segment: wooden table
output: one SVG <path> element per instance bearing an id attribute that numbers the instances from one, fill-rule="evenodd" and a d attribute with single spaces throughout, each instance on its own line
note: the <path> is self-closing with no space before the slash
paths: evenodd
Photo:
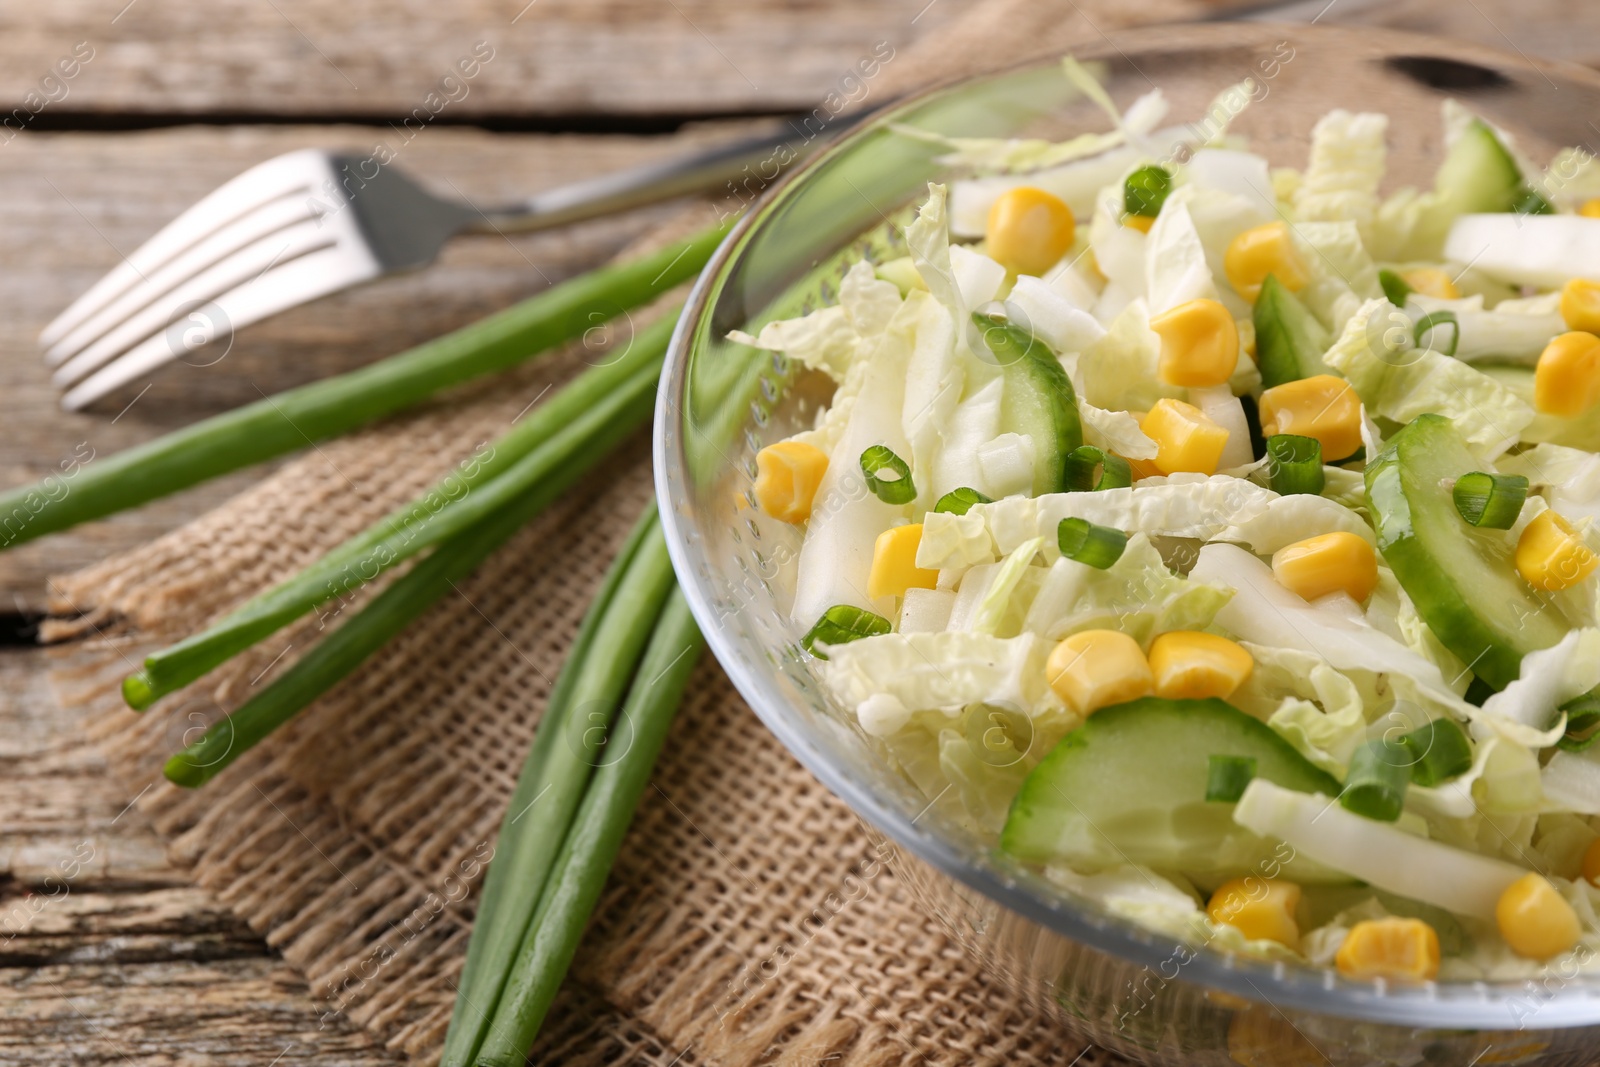
<path id="1" fill-rule="evenodd" d="M 162 224 L 226 178 L 270 155 L 306 145 L 399 148 L 399 164 L 444 192 L 487 203 L 688 149 L 762 116 L 809 110 L 879 40 L 901 50 L 963 13 L 963 0 L 401 0 L 333 4 L 311 0 L 54 0 L 50 3 L 0 2 L 0 99 L 15 117 L 0 133 L 0 454 L 0 485 L 34 480 L 85 443 L 103 455 L 258 395 L 390 353 L 594 265 L 651 222 L 648 212 L 546 235 L 458 240 L 433 269 L 330 299 L 243 331 L 225 360 L 211 367 L 173 366 L 144 393 L 123 393 L 85 414 L 63 415 L 32 339 L 53 314 Z M 390 1063 L 397 1057 L 339 1018 L 324 1025 L 303 981 L 211 895 L 189 885 L 79 733 L 79 712 L 58 707 L 44 673 L 51 653 L 30 647 L 30 621 L 46 602 L 48 577 L 141 542 L 208 509 L 260 475 L 251 470 L 121 516 L 0 555 L 0 834 L 0 1063 Z M 1412 1 L 1357 11 L 1357 0 L 1336 0 L 1324 17 L 1447 32 L 1491 45 L 1600 65 L 1599 18 L 1544 0 Z M 494 51 L 479 77 L 409 140 L 397 127 L 479 41 Z M 1096 4 L 1065 1 L 1062 16 L 1088 20 Z M 79 56 L 74 77 L 52 81 L 58 60 Z"/>

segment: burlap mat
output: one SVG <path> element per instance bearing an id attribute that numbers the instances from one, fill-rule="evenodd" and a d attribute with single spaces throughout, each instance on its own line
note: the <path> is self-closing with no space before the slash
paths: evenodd
<path id="1" fill-rule="evenodd" d="M 643 438 L 527 530 L 350 679 L 198 793 L 183 792 L 159 780 L 160 761 L 315 641 L 322 621 L 309 618 L 143 717 L 125 710 L 113 687 L 147 649 L 194 630 L 420 492 L 506 425 L 545 388 L 575 373 L 587 353 L 577 350 L 537 362 L 415 415 L 315 449 L 216 511 L 147 546 L 56 582 L 64 606 L 89 614 L 90 663 L 57 673 L 62 700 L 95 705 L 97 738 L 132 793 L 155 781 L 138 803 L 181 862 L 306 975 L 316 995 L 419 1063 L 436 1059 L 450 1012 L 482 870 L 544 700 L 594 586 L 652 489 Z M 564 992 L 535 1051 L 539 1062 L 699 1064 L 1068 1063 L 1084 1044 L 1021 1007 L 910 900 L 892 853 L 875 849 L 863 827 L 768 735 L 708 658 L 699 671 Z M 1071 47 L 1115 26 L 1194 13 L 1182 0 L 1122 10 L 1113 2 L 991 0 L 890 64 L 876 90 L 893 95 L 926 81 Z M 1075 1062 L 1087 1065 L 1120 1062 L 1097 1049 Z"/>

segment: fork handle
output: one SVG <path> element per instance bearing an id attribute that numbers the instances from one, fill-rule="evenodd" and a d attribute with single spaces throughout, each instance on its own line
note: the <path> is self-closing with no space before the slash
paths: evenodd
<path id="1" fill-rule="evenodd" d="M 802 124 L 791 120 L 785 130 L 658 163 L 652 163 L 547 190 L 516 204 L 489 211 L 466 227 L 469 232 L 529 232 L 600 217 L 693 194 L 726 189 L 726 216 L 739 210 L 769 187 L 791 162 L 805 156 L 842 131 L 858 123 L 867 111 L 834 117 L 824 126 L 813 130 L 811 115 Z"/>

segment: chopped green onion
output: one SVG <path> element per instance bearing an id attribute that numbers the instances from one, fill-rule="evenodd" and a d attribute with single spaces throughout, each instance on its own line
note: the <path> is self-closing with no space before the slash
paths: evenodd
<path id="1" fill-rule="evenodd" d="M 826 655 L 815 648 L 815 644 L 837 645 L 865 638 L 889 633 L 892 627 L 888 620 L 872 612 L 847 605 L 836 605 L 826 610 L 814 625 L 801 640 L 802 647 L 821 659 L 828 659 Z"/>
<path id="2" fill-rule="evenodd" d="M 1216 801 L 1232 803 L 1238 801 L 1256 773 L 1257 761 L 1254 757 L 1219 755 L 1213 754 L 1208 757 L 1208 774 L 1205 798 L 1208 802 Z"/>
<path id="3" fill-rule="evenodd" d="M 1456 481 L 1452 489 L 1452 498 L 1462 519 L 1474 527 L 1490 529 L 1508 529 L 1517 521 L 1527 496 L 1530 481 L 1524 476 L 1481 472 L 1463 474 Z"/>
<path id="4" fill-rule="evenodd" d="M 1132 486 L 1131 465 L 1123 458 L 1091 445 L 1082 445 L 1068 453 L 1065 464 L 1065 479 L 1067 491 L 1099 491 Z"/>
<path id="5" fill-rule="evenodd" d="M 415 406 L 449 387 L 514 366 L 595 326 L 597 313 L 608 317 L 645 302 L 695 276 L 727 233 L 720 225 L 641 258 L 575 277 L 480 321 L 357 370 L 284 391 L 85 465 L 72 477 L 71 492 L 61 497 L 46 486 L 23 486 L 0 494 L 0 515 L 29 514 L 31 519 L 11 535 L 10 546 L 142 504 L 220 475 L 292 452 Z"/>
<path id="6" fill-rule="evenodd" d="M 1413 338 L 1416 345 L 1421 346 L 1423 335 L 1439 326 L 1448 325 L 1452 327 L 1452 336 L 1448 348 L 1441 353 L 1446 356 L 1454 356 L 1458 348 L 1460 336 L 1460 327 L 1455 313 L 1446 309 L 1425 314 L 1417 320 L 1414 330 Z"/>
<path id="7" fill-rule="evenodd" d="M 1037 338 L 1029 331 L 998 316 L 975 312 L 972 316 L 973 321 L 983 333 L 983 340 L 996 358 L 999 365 L 1008 366 L 1021 359 L 1027 358 L 1055 360 L 1055 356 L 1042 339 Z"/>
<path id="8" fill-rule="evenodd" d="M 1315 438 L 1290 434 L 1277 434 L 1266 439 L 1267 467 L 1271 488 L 1280 495 L 1319 495 L 1325 484 L 1320 442 Z"/>
<path id="9" fill-rule="evenodd" d="M 1389 302 L 1397 307 L 1404 307 L 1408 297 L 1413 290 L 1409 284 L 1396 272 L 1387 269 L 1383 269 L 1378 272 L 1378 276 L 1381 288 Z"/>
<path id="10" fill-rule="evenodd" d="M 1121 557 L 1129 536 L 1122 531 L 1091 523 L 1083 518 L 1065 518 L 1060 521 L 1057 531 L 1058 546 L 1063 557 L 1102 570 L 1110 567 Z"/>
<path id="11" fill-rule="evenodd" d="M 967 487 L 961 487 L 947 493 L 940 498 L 933 509 L 937 513 L 950 513 L 964 516 L 975 504 L 991 503 L 992 499 L 974 489 Z"/>
<path id="12" fill-rule="evenodd" d="M 1556 214 L 1556 209 L 1539 191 L 1530 186 L 1524 186 L 1512 209 L 1515 214 L 1522 215 L 1551 215 Z"/>
<path id="13" fill-rule="evenodd" d="M 1392 822 L 1397 820 L 1402 810 L 1405 792 L 1411 779 L 1414 756 L 1408 747 L 1397 742 L 1381 740 L 1367 742 L 1357 749 L 1350 761 L 1348 774 L 1339 798 L 1340 805 L 1355 814 L 1379 821 Z"/>
<path id="14" fill-rule="evenodd" d="M 1561 750 L 1575 753 L 1584 752 L 1600 739 L 1600 696 L 1592 692 L 1578 697 L 1560 706 L 1567 715 L 1567 725 L 1563 736 L 1556 743 Z"/>
<path id="15" fill-rule="evenodd" d="M 1458 723 L 1446 718 L 1431 721 L 1400 737 L 1397 742 L 1409 751 L 1411 760 L 1410 779 L 1419 786 L 1432 787 L 1469 771 L 1473 762 L 1473 753 L 1465 733 Z"/>
<path id="16" fill-rule="evenodd" d="M 860 457 L 860 465 L 868 487 L 879 499 L 888 504 L 899 505 L 910 503 L 917 496 L 909 465 L 887 446 L 875 445 L 865 450 Z"/>
<path id="17" fill-rule="evenodd" d="M 1154 217 L 1158 215 L 1172 188 L 1172 175 L 1163 167 L 1156 165 L 1148 165 L 1132 172 L 1124 181 L 1124 209 L 1129 214 L 1144 217 Z"/>

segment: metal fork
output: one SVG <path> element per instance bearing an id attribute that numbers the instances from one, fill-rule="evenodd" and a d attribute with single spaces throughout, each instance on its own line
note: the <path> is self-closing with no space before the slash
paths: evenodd
<path id="1" fill-rule="evenodd" d="M 263 162 L 221 186 L 160 230 L 45 327 L 39 338 L 66 410 L 77 410 L 173 359 L 182 358 L 241 327 L 297 305 L 394 272 L 426 267 L 450 237 L 463 232 L 528 232 L 715 189 L 767 161 L 786 143 L 796 157 L 824 139 L 786 134 L 748 140 L 664 163 L 652 164 L 546 191 L 519 203 L 485 210 L 433 196 L 392 166 L 373 167 L 371 159 L 316 150 L 294 151 Z"/>

